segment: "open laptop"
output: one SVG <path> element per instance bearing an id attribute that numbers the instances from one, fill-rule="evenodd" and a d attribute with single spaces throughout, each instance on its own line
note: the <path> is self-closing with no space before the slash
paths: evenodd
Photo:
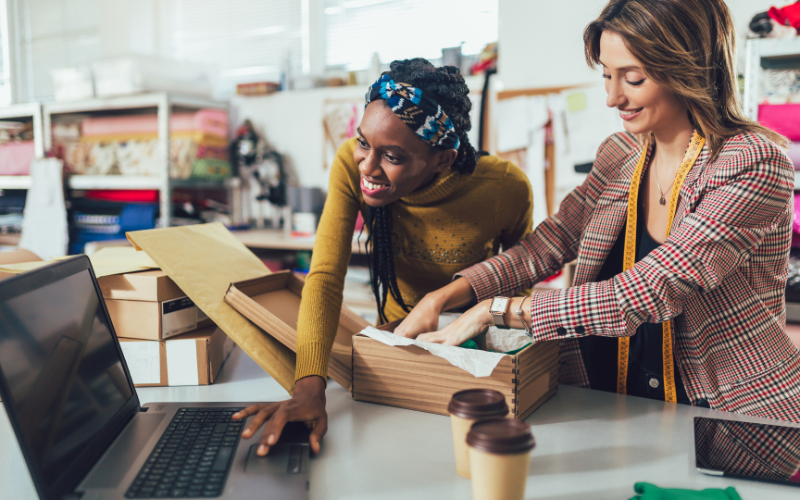
<path id="1" fill-rule="evenodd" d="M 231 415 L 249 403 L 152 403 L 141 406 L 88 257 L 78 256 L 0 282 L 0 394 L 39 495 L 44 500 L 144 498 L 227 498 L 296 499 L 307 498 L 309 461 L 308 429 L 300 423 L 288 427 L 278 443 L 265 458 L 255 456 L 260 433 L 246 440 L 240 436 L 246 422 L 232 421 Z"/>

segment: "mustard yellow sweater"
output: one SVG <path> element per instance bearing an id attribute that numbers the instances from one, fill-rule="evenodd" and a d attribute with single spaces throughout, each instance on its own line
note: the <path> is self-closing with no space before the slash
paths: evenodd
<path id="1" fill-rule="evenodd" d="M 411 308 L 426 294 L 448 284 L 456 273 L 496 254 L 500 249 L 512 246 L 531 230 L 532 204 L 531 186 L 524 172 L 516 165 L 493 156 L 484 156 L 478 161 L 474 174 L 463 175 L 448 169 L 439 174 L 431 183 L 392 204 L 395 270 L 399 289 L 406 304 Z M 304 286 L 298 321 L 296 380 L 311 375 L 327 376 L 327 366 L 341 311 L 344 279 L 351 254 L 353 231 L 358 213 L 366 214 L 367 207 L 361 192 L 358 166 L 353 157 L 356 140 L 350 139 L 340 147 L 331 168 L 328 196 L 319 225 L 309 273 Z M 385 310 L 388 321 L 402 319 L 406 314 L 390 295 Z"/>

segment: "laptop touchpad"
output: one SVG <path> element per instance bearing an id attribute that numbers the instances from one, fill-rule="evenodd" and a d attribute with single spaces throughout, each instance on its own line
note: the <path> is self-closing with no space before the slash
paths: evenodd
<path id="1" fill-rule="evenodd" d="M 245 468 L 245 473 L 250 474 L 272 474 L 276 475 L 291 474 L 302 474 L 307 473 L 308 466 L 309 448 L 309 444 L 279 444 L 272 446 L 267 456 L 261 457 L 255 453 L 259 445 L 255 444 L 250 447 Z"/>

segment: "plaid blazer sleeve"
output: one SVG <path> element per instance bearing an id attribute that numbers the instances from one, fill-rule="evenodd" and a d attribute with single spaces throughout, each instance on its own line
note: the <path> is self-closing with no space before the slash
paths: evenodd
<path id="1" fill-rule="evenodd" d="M 551 276 L 576 258 L 585 223 L 609 179 L 609 170 L 602 168 L 593 168 L 586 180 L 562 200 L 558 212 L 544 220 L 536 229 L 511 248 L 494 257 L 460 272 L 453 277 L 465 277 L 472 287 L 479 301 L 496 296 L 512 296 Z M 609 138 L 599 148 L 598 157 L 602 156 L 612 162 L 622 162 L 628 152 L 612 143 L 613 139 Z"/>
<path id="2" fill-rule="evenodd" d="M 776 251 L 786 251 L 782 245 L 765 243 L 765 237 L 775 233 L 792 209 L 793 169 L 783 153 L 770 143 L 752 143 L 724 159 L 714 162 L 714 167 L 696 192 L 681 193 L 691 197 L 689 213 L 677 224 L 673 224 L 672 233 L 666 242 L 629 270 L 609 280 L 533 295 L 531 303 L 534 335 L 537 340 L 581 337 L 589 334 L 616 337 L 633 335 L 639 325 L 645 322 L 663 322 L 679 316 L 695 294 L 708 292 L 720 286 L 732 273 L 741 272 L 740 268 L 762 244 L 773 244 Z M 731 303 L 720 304 L 720 314 L 735 314 L 736 289 L 730 297 Z"/>

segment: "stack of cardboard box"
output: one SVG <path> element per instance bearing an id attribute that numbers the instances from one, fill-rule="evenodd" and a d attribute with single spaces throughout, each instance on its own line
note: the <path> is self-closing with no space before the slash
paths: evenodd
<path id="1" fill-rule="evenodd" d="M 233 346 L 233 341 L 207 317 L 162 270 L 150 270 L 139 272 L 111 275 L 98 278 L 99 285 L 134 382 L 137 387 L 146 386 L 207 385 L 214 382 L 223 363 Z"/>

